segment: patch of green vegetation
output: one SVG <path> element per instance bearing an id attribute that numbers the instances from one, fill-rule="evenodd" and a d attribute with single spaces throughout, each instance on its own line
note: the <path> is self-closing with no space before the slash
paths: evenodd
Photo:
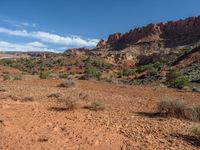
<path id="1" fill-rule="evenodd" d="M 94 78 L 99 80 L 101 76 L 101 73 L 99 69 L 96 69 L 98 68 L 91 65 L 92 64 L 87 64 L 86 68 L 85 69 L 85 74 L 90 78 Z"/>
<path id="2" fill-rule="evenodd" d="M 16 68 L 24 72 L 26 72 L 32 74 L 38 74 L 42 71 L 43 71 L 48 68 L 59 66 L 67 66 L 70 64 L 66 62 L 63 56 L 59 56 L 53 57 L 53 56 L 45 58 L 43 57 L 39 57 L 39 56 L 37 57 L 24 58 L 10 59 L 1 59 L 0 61 L 0 65 L 8 66 L 11 67 Z"/>
<path id="3" fill-rule="evenodd" d="M 188 78 L 183 75 L 180 71 L 176 70 L 173 70 L 169 72 L 166 77 L 166 84 L 170 87 L 174 88 L 178 88 L 180 89 L 186 86 L 188 86 L 189 82 Z"/>
<path id="4" fill-rule="evenodd" d="M 22 77 L 20 76 L 15 76 L 14 75 L 13 80 L 22 80 Z"/>
<path id="5" fill-rule="evenodd" d="M 65 79 L 69 78 L 70 73 L 66 72 L 67 73 L 63 73 L 59 74 L 59 78 L 64 78 Z"/>
<path id="6" fill-rule="evenodd" d="M 3 79 L 4 81 L 9 80 L 11 79 L 9 75 L 7 74 L 3 74 L 2 77 L 3 75 Z"/>
<path id="7" fill-rule="evenodd" d="M 162 61 L 158 61 L 154 63 L 151 63 L 147 65 L 142 65 L 137 67 L 136 72 L 138 73 L 147 72 L 147 74 L 152 75 L 157 74 L 161 69 L 162 68 L 166 65 L 166 63 L 163 59 Z"/>
<path id="8" fill-rule="evenodd" d="M 124 68 L 123 67 L 122 72 L 121 70 L 118 74 L 118 77 L 127 76 L 131 76 L 135 74 L 135 70 L 134 69 Z"/>
<path id="9" fill-rule="evenodd" d="M 106 69 L 110 69 L 114 66 L 112 64 L 104 63 L 103 60 L 98 57 L 90 56 L 88 56 L 85 60 L 85 62 L 86 66 L 90 64 L 91 65 L 98 68 L 98 69 L 102 70 Z"/>
<path id="10" fill-rule="evenodd" d="M 48 78 L 50 73 L 46 71 L 41 71 L 39 75 L 40 79 L 47 79 Z"/>
<path id="11" fill-rule="evenodd" d="M 200 125 L 196 125 L 192 127 L 192 133 L 198 137 L 200 140 Z"/>

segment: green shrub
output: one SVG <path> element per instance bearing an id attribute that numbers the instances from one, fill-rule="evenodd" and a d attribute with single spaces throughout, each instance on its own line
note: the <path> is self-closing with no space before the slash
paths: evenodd
<path id="1" fill-rule="evenodd" d="M 59 74 L 59 78 L 65 78 L 65 79 L 69 77 L 69 73 L 61 73 L 63 74 Z"/>
<path id="2" fill-rule="evenodd" d="M 10 76 L 6 74 L 4 75 L 3 76 L 3 80 L 6 81 L 6 80 L 10 80 Z"/>
<path id="3" fill-rule="evenodd" d="M 114 66 L 111 64 L 110 64 L 104 63 L 103 66 L 105 69 L 110 69 Z"/>
<path id="4" fill-rule="evenodd" d="M 135 70 L 127 68 L 123 68 L 122 71 L 121 70 L 118 74 L 119 77 L 126 76 L 130 76 L 135 74 Z"/>
<path id="5" fill-rule="evenodd" d="M 138 66 L 136 71 L 137 73 L 141 73 L 145 71 L 146 70 L 144 66 Z"/>
<path id="6" fill-rule="evenodd" d="M 101 75 L 101 72 L 95 67 L 91 65 L 87 65 L 85 70 L 85 74 L 86 74 L 90 77 L 88 78 L 93 78 L 100 79 Z"/>
<path id="7" fill-rule="evenodd" d="M 97 111 L 104 110 L 105 109 L 105 105 L 100 102 L 93 102 L 90 104 L 83 107 L 86 109 L 90 109 L 88 110 Z"/>
<path id="8" fill-rule="evenodd" d="M 162 60 L 158 61 L 156 61 L 156 62 L 145 65 L 138 66 L 136 70 L 137 73 L 141 73 L 146 71 L 148 73 L 146 74 L 152 75 L 157 74 L 158 71 L 166 65 L 166 62 Z"/>
<path id="9" fill-rule="evenodd" d="M 169 87 L 176 88 L 180 88 L 180 89 L 186 86 L 188 86 L 189 82 L 187 77 L 183 76 L 180 71 L 176 70 L 173 70 L 169 72 L 166 77 L 166 82 Z"/>
<path id="10" fill-rule="evenodd" d="M 48 78 L 58 78 L 59 75 L 56 73 L 49 73 Z"/>
<path id="11" fill-rule="evenodd" d="M 192 127 L 192 133 L 198 137 L 200 140 L 200 125 L 196 125 Z"/>
<path id="12" fill-rule="evenodd" d="M 40 79 L 47 79 L 49 76 L 49 72 L 43 71 L 41 71 L 39 75 Z"/>
<path id="13" fill-rule="evenodd" d="M 14 76 L 13 80 L 22 80 L 22 77 L 20 76 Z"/>
<path id="14" fill-rule="evenodd" d="M 1 65 L 9 66 L 13 66 L 11 65 L 15 64 L 15 60 L 14 59 L 6 58 L 5 59 L 1 59 L 0 62 Z"/>

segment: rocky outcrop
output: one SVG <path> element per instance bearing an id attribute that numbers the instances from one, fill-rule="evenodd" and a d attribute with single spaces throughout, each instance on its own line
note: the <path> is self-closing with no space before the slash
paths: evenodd
<path id="1" fill-rule="evenodd" d="M 136 45 L 140 43 L 157 42 L 163 41 L 162 42 L 165 47 L 171 47 L 185 45 L 190 44 L 199 40 L 200 40 L 200 27 L 199 29 L 200 23 L 200 16 L 198 17 L 192 17 L 182 20 L 175 21 L 171 21 L 166 23 L 150 24 L 144 27 L 137 28 L 133 30 L 131 30 L 127 33 L 124 34 L 118 33 L 113 34 L 109 36 L 107 41 L 100 41 L 100 42 L 97 47 L 98 49 L 105 47 L 111 47 L 111 49 L 123 49 L 131 45 Z"/>
<path id="2" fill-rule="evenodd" d="M 98 48 L 102 48 L 102 47 L 106 46 L 106 41 L 104 40 L 100 40 L 96 47 Z"/>
<path id="3" fill-rule="evenodd" d="M 194 49 L 190 51 L 190 52 L 183 55 L 179 58 L 178 58 L 174 64 L 173 63 L 174 67 L 183 68 L 195 62 L 200 61 L 200 47 L 198 47 Z"/>

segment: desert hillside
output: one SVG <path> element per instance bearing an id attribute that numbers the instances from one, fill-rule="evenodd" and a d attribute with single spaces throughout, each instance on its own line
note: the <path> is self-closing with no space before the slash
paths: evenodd
<path id="1" fill-rule="evenodd" d="M 186 149 L 191 150 L 198 150 L 200 147 L 200 70 L 200 17 L 191 17 L 186 19 L 164 23 L 151 24 L 140 28 L 133 29 L 126 33 L 116 33 L 109 36 L 107 40 L 101 40 L 95 48 L 90 49 L 86 48 L 70 49 L 62 53 L 44 52 L 24 52 L 0 53 L 0 149 L 6 150 L 15 149 L 43 149 L 96 150 L 182 150 Z"/>
<path id="2" fill-rule="evenodd" d="M 44 80 L 40 79 L 36 76 L 28 75 L 22 75 L 22 80 L 5 81 L 1 82 L 0 107 L 0 149 L 92 149 L 125 149 L 129 150 L 136 149 L 188 149 L 195 150 L 199 149 L 199 142 L 191 132 L 191 127 L 197 123 L 189 120 L 159 116 L 157 106 L 161 99 L 165 97 L 173 97 L 179 100 L 183 100 L 191 104 L 199 104 L 199 93 L 187 92 L 155 86 L 132 86 L 108 83 L 103 83 L 95 81 L 90 81 L 74 80 L 75 85 L 71 87 L 58 87 L 59 84 L 63 82 L 63 79 L 48 79 Z M 101 103 L 105 109 L 94 111 L 84 107 L 92 103 Z M 19 71 L 7 68 L 1 67 L 1 73 L 6 71 L 11 75 L 17 75 L 21 74 Z M 76 103 L 76 107 L 71 110 L 67 110 L 66 102 L 72 101 Z"/>

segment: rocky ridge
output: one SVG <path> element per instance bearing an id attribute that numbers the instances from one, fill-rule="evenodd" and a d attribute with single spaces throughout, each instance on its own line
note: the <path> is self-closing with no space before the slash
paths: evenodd
<path id="1" fill-rule="evenodd" d="M 142 27 L 136 28 L 124 34 L 120 33 L 116 33 L 109 36 L 107 41 L 102 40 L 97 44 L 97 48 L 101 49 L 107 47 L 109 51 L 110 50 L 121 50 L 132 45 L 138 45 L 147 43 L 151 44 L 152 42 L 156 42 L 157 44 L 157 48 L 162 48 L 180 46 L 191 44 L 195 43 L 195 42 L 199 41 L 200 37 L 200 27 L 199 29 L 200 21 L 200 16 L 197 17 L 192 17 L 182 20 L 174 21 L 170 21 L 166 23 L 149 24 L 149 25 Z"/>

